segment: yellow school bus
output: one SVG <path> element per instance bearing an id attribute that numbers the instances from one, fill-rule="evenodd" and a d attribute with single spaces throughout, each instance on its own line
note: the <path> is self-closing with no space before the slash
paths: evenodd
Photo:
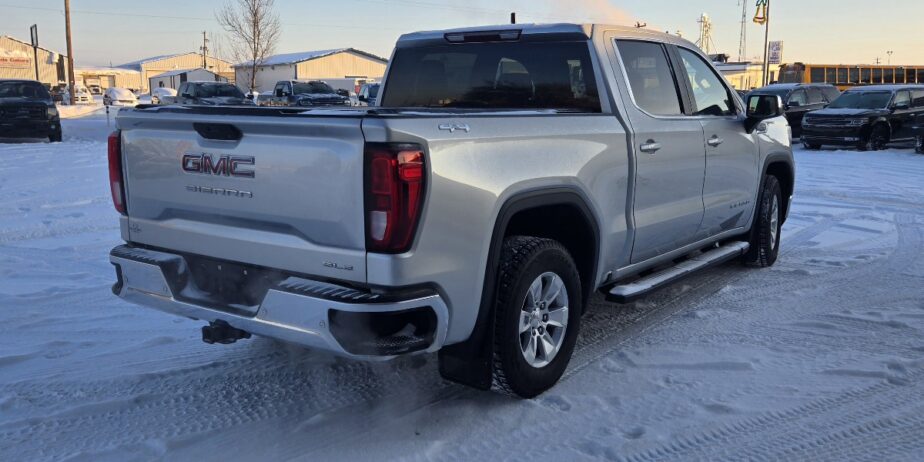
<path id="1" fill-rule="evenodd" d="M 779 83 L 827 83 L 835 85 L 842 91 L 855 86 L 878 84 L 899 84 L 924 83 L 924 66 L 862 65 L 842 65 L 793 63 L 780 65 Z"/>

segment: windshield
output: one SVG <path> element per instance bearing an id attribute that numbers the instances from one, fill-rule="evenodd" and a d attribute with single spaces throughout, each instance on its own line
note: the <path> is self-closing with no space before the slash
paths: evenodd
<path id="1" fill-rule="evenodd" d="M 471 43 L 405 48 L 397 51 L 390 70 L 388 91 L 383 93 L 382 107 L 521 109 L 544 109 L 586 112 L 600 112 L 601 108 L 587 42 L 572 42 L 516 43 L 505 42 Z"/>
<path id="2" fill-rule="evenodd" d="M 40 84 L 33 82 L 17 82 L 0 82 L 0 98 L 14 98 L 49 99 L 50 95 L 46 89 Z"/>
<path id="3" fill-rule="evenodd" d="M 196 91 L 196 96 L 201 98 L 222 97 L 228 97 L 243 98 L 244 96 L 242 91 L 235 86 L 230 84 L 205 84 L 198 87 Z"/>
<path id="4" fill-rule="evenodd" d="M 844 93 L 828 106 L 830 108 L 870 109 L 881 109 L 886 108 L 890 101 L 892 96 L 891 92 L 886 92 L 882 91 L 876 92 L 866 92 L 854 91 Z"/>
<path id="5" fill-rule="evenodd" d="M 293 94 L 330 94 L 335 92 L 331 86 L 323 82 L 309 82 L 305 83 L 295 83 L 293 89 Z"/>

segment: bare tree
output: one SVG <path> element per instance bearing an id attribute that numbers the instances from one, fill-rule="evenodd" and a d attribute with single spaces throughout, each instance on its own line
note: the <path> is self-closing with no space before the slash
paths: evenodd
<path id="1" fill-rule="evenodd" d="M 281 26 L 278 15 L 274 11 L 275 0 L 230 0 L 226 5 L 216 12 L 216 19 L 224 30 L 228 33 L 231 43 L 232 53 L 236 61 L 247 65 L 250 71 L 249 90 L 254 91 L 257 69 L 273 51 L 281 33 Z"/>

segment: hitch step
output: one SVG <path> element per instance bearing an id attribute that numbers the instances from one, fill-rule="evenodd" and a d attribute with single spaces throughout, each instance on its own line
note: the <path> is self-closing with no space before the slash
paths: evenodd
<path id="1" fill-rule="evenodd" d="M 219 320 L 210 323 L 208 326 L 202 326 L 202 340 L 208 344 L 231 344 L 242 339 L 250 339 L 251 333 L 233 327 L 224 321 Z"/>
<path id="2" fill-rule="evenodd" d="M 681 279 L 702 269 L 723 263 L 746 253 L 749 248 L 749 243 L 735 241 L 707 251 L 697 256 L 681 262 L 671 267 L 628 283 L 614 285 L 607 292 L 606 297 L 608 301 L 619 303 L 628 303 L 657 289 Z"/>

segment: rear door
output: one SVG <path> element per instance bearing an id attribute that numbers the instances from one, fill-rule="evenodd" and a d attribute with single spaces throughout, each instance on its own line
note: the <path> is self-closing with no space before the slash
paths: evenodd
<path id="1" fill-rule="evenodd" d="M 912 98 L 911 91 L 907 90 L 903 90 L 895 93 L 891 106 L 892 114 L 891 120 L 892 132 L 891 140 L 905 140 L 913 137 L 912 128 L 914 124 L 916 110 L 912 104 Z"/>
<path id="2" fill-rule="evenodd" d="M 118 121 L 122 137 L 130 242 L 304 274 L 365 282 L 365 247 L 363 181 L 363 136 L 359 112 L 337 117 L 247 115 L 248 110 L 218 108 L 217 109 L 121 111 Z M 241 133 L 238 139 L 221 140 L 234 137 L 233 129 Z"/>
<path id="3" fill-rule="evenodd" d="M 694 242 L 703 217 L 702 192 L 705 168 L 705 155 L 703 129 L 699 121 L 684 115 L 684 101 L 668 53 L 667 47 L 660 43 L 631 39 L 616 39 L 616 50 L 629 85 L 621 89 L 627 102 L 627 116 L 634 132 L 633 143 L 636 168 L 634 209 L 635 235 L 631 263 L 638 263 Z"/>
<path id="4" fill-rule="evenodd" d="M 746 131 L 744 109 L 737 105 L 732 95 L 732 90 L 699 53 L 682 47 L 677 47 L 686 78 L 693 105 L 691 114 L 702 124 L 705 137 L 706 162 L 705 179 L 702 193 L 705 211 L 700 232 L 701 237 L 714 236 L 746 225 L 754 206 L 755 186 L 759 184 L 758 173 L 759 150 L 755 137 Z"/>

